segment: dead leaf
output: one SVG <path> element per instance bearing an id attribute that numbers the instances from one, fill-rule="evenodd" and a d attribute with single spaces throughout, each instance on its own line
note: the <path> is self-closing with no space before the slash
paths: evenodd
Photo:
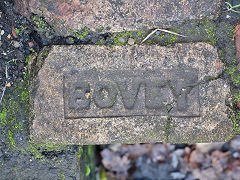
<path id="1" fill-rule="evenodd" d="M 184 150 L 184 161 L 188 163 L 189 163 L 189 161 L 191 150 L 189 147 L 185 147 Z"/>
<path id="2" fill-rule="evenodd" d="M 15 28 L 16 27 L 12 26 L 12 33 L 14 38 L 17 38 L 17 34 L 16 33 Z"/>
<path id="3" fill-rule="evenodd" d="M 208 168 L 203 170 L 197 169 L 193 170 L 193 174 L 195 178 L 195 179 L 204 180 L 218 180 L 222 179 L 218 177 L 220 176 L 218 176 L 213 168 Z"/>
<path id="4" fill-rule="evenodd" d="M 205 158 L 203 154 L 200 152 L 196 150 L 195 150 L 190 154 L 189 161 L 189 167 L 193 169 L 200 167 L 202 163 L 203 163 Z"/>
<path id="5" fill-rule="evenodd" d="M 236 30 L 235 35 L 235 40 L 236 50 L 236 54 L 237 58 L 240 58 L 240 25 L 238 22 L 235 29 Z"/>
<path id="6" fill-rule="evenodd" d="M 8 34 L 7 38 L 10 39 L 11 38 L 11 34 Z"/>
<path id="7" fill-rule="evenodd" d="M 10 82 L 6 84 L 6 87 L 11 87 L 11 83 Z"/>
<path id="8" fill-rule="evenodd" d="M 167 147 L 166 144 L 156 144 L 152 146 L 151 157 L 153 162 L 164 162 L 168 153 L 169 152 Z"/>
<path id="9" fill-rule="evenodd" d="M 240 109 L 240 102 L 237 102 L 236 104 L 239 109 Z"/>
<path id="10" fill-rule="evenodd" d="M 90 96 L 90 93 L 86 93 L 85 96 L 88 100 Z"/>
<path id="11" fill-rule="evenodd" d="M 105 168 L 111 171 L 113 171 L 120 175 L 125 175 L 126 177 L 128 173 L 127 172 L 130 167 L 130 160 L 128 160 L 127 156 L 120 157 L 119 154 L 118 154 L 107 149 L 104 149 L 101 153 L 102 158 L 102 162 Z"/>
<path id="12" fill-rule="evenodd" d="M 217 61 L 215 65 L 216 65 L 216 69 L 218 69 L 222 68 L 223 65 L 224 64 L 219 61 Z"/>
<path id="13" fill-rule="evenodd" d="M 138 157 L 143 155 L 147 153 L 148 152 L 150 152 L 151 148 L 151 144 L 135 144 L 133 145 L 122 145 L 120 149 L 121 153 L 123 153 L 127 155 L 129 159 L 137 159 Z"/>

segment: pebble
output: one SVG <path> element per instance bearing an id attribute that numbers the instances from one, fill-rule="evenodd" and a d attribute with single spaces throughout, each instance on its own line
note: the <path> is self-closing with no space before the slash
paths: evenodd
<path id="1" fill-rule="evenodd" d="M 15 48 L 19 48 L 20 47 L 20 43 L 17 41 L 13 41 L 13 45 Z"/>
<path id="2" fill-rule="evenodd" d="M 169 175 L 171 175 L 173 179 L 182 179 L 186 177 L 186 175 L 180 172 L 174 172 Z"/>
<path id="3" fill-rule="evenodd" d="M 135 38 L 136 38 L 137 34 L 138 33 L 134 31 L 132 34 L 132 37 Z"/>
<path id="4" fill-rule="evenodd" d="M 237 152 L 235 152 L 231 155 L 235 158 L 239 158 L 239 153 Z"/>
<path id="5" fill-rule="evenodd" d="M 0 34 L 1 36 L 4 35 L 5 31 L 3 30 L 1 30 Z"/>
<path id="6" fill-rule="evenodd" d="M 159 35 L 162 33 L 159 31 L 158 31 L 154 34 Z"/>
<path id="7" fill-rule="evenodd" d="M 128 44 L 131 45 L 132 45 L 136 42 L 135 41 L 133 38 L 129 38 L 128 40 Z"/>
<path id="8" fill-rule="evenodd" d="M 118 38 L 119 42 L 124 43 L 125 41 L 126 40 L 122 38 Z"/>
<path id="9" fill-rule="evenodd" d="M 31 48 L 35 45 L 34 44 L 33 42 L 28 42 L 29 47 Z"/>

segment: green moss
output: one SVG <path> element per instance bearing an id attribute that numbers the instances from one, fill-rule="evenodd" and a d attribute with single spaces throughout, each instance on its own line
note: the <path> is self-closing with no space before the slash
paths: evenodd
<path id="1" fill-rule="evenodd" d="M 36 25 L 39 30 L 46 31 L 50 31 L 51 29 L 48 25 L 43 18 L 37 15 L 34 15 L 32 18 L 33 21 Z"/>
<path id="2" fill-rule="evenodd" d="M 230 117 L 232 121 L 233 125 L 233 130 L 232 134 L 230 134 L 228 138 L 229 140 L 231 139 L 236 135 L 240 133 L 240 123 L 239 125 L 240 121 L 240 111 L 238 112 L 233 111 L 233 108 L 231 108 L 230 111 Z"/>
<path id="3" fill-rule="evenodd" d="M 25 59 L 25 62 L 28 63 L 29 63 L 30 59 L 30 58 L 29 54 Z"/>
<path id="4" fill-rule="evenodd" d="M 5 131 L 5 136 L 8 140 L 8 144 L 11 146 L 15 146 L 16 143 L 14 139 L 15 134 L 18 133 L 22 132 L 24 130 L 23 126 L 23 122 L 19 121 L 17 117 L 18 117 L 22 110 L 22 106 L 26 104 L 26 108 L 29 101 L 29 92 L 25 82 L 25 84 L 24 85 L 20 85 L 16 88 L 17 87 L 11 87 L 14 88 L 14 94 L 19 94 L 14 98 L 9 95 L 10 94 L 5 94 L 5 96 L 3 102 L 3 106 L 2 111 L 0 114 L 0 125 Z M 24 109 L 25 112 L 27 112 L 27 109 Z"/>
<path id="5" fill-rule="evenodd" d="M 206 31 L 208 35 L 208 39 L 210 40 L 210 44 L 215 45 L 217 41 L 216 34 L 216 28 L 215 28 L 211 26 L 210 27 L 206 29 Z"/>
<path id="6" fill-rule="evenodd" d="M 205 31 L 207 35 L 203 35 L 203 40 L 208 42 L 213 45 L 215 45 L 217 41 L 216 32 L 216 28 L 213 21 L 211 21 L 207 18 L 205 18 L 205 19 L 197 21 L 199 25 L 199 27 Z"/>
<path id="7" fill-rule="evenodd" d="M 62 174 L 61 173 L 59 177 L 61 180 L 65 180 L 66 178 L 66 177 L 63 173 Z"/>
<path id="8" fill-rule="evenodd" d="M 29 153 L 35 158 L 41 161 L 48 161 L 45 156 L 42 155 L 42 152 L 45 151 L 68 151 L 69 149 L 69 147 L 65 145 L 56 145 L 52 143 L 44 144 L 38 144 L 31 141 L 29 141 L 29 144 L 27 148 L 25 149 L 27 153 Z"/>
<path id="9" fill-rule="evenodd" d="M 172 128 L 171 123 L 171 119 L 172 121 L 171 117 L 168 117 L 167 124 L 166 122 L 165 130 L 164 134 L 166 142 L 170 141 L 169 140 L 170 129 Z"/>
<path id="10" fill-rule="evenodd" d="M 103 45 L 104 43 L 104 38 L 99 39 L 96 43 L 96 45 Z"/>
<path id="11" fill-rule="evenodd" d="M 90 33 L 88 28 L 86 27 L 83 28 L 79 31 L 77 31 L 71 30 L 71 33 L 73 37 L 79 39 L 80 40 L 84 40 L 89 33 Z"/>
<path id="12" fill-rule="evenodd" d="M 14 28 L 15 31 L 17 35 L 21 32 L 20 31 L 18 28 Z"/>
<path id="13" fill-rule="evenodd" d="M 129 31 L 125 32 L 121 32 L 114 34 L 114 36 L 112 38 L 114 45 L 127 45 L 128 43 L 128 39 L 130 38 L 134 39 L 134 40 L 136 44 L 140 43 L 144 37 L 145 31 Z"/>
<path id="14" fill-rule="evenodd" d="M 80 146 L 78 147 L 78 151 L 76 155 L 78 159 L 80 159 L 83 153 L 83 148 L 84 147 Z"/>
<path id="15" fill-rule="evenodd" d="M 238 86 L 240 85 L 240 71 L 238 69 L 238 65 L 236 64 L 234 64 L 228 67 L 227 68 L 227 73 L 229 74 L 231 82 L 235 85 Z"/>
<path id="16" fill-rule="evenodd" d="M 239 92 L 234 94 L 233 98 L 234 96 L 234 102 L 237 103 L 235 102 L 240 102 L 240 89 Z"/>

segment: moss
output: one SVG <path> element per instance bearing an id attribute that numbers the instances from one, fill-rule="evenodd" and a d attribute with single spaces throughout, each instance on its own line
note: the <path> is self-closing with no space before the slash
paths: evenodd
<path id="1" fill-rule="evenodd" d="M 20 31 L 18 28 L 14 28 L 15 31 L 17 35 L 21 32 Z"/>
<path id="2" fill-rule="evenodd" d="M 144 31 L 126 31 L 128 32 L 123 32 L 115 33 L 112 37 L 112 38 L 114 45 L 128 45 L 128 39 L 130 38 L 134 39 L 135 43 L 136 44 L 140 43 L 144 37 L 144 33 L 145 34 L 147 33 Z"/>
<path id="3" fill-rule="evenodd" d="M 27 112 L 27 108 L 29 100 L 29 93 L 27 85 L 27 82 L 22 85 L 14 85 L 16 86 L 11 88 L 15 89 L 13 91 L 13 93 L 17 96 L 14 98 L 8 94 L 5 94 L 5 96 L 3 102 L 2 112 L 0 114 L 0 125 L 5 131 L 6 129 L 5 136 L 8 140 L 8 144 L 11 146 L 15 146 L 16 144 L 15 140 L 14 139 L 15 134 L 18 133 L 22 132 L 24 130 L 23 126 L 23 122 L 19 121 L 18 117 L 22 110 L 22 107 L 25 106 L 24 111 Z"/>
<path id="4" fill-rule="evenodd" d="M 206 31 L 208 35 L 208 39 L 210 40 L 210 44 L 215 45 L 217 41 L 216 34 L 216 28 L 212 27 L 210 27 L 206 29 Z"/>
<path id="5" fill-rule="evenodd" d="M 172 121 L 171 117 L 168 117 L 168 118 L 165 128 L 164 134 L 166 142 L 169 142 L 169 137 L 171 127 L 172 129 L 171 122 Z"/>
<path id="6" fill-rule="evenodd" d="M 30 140 L 28 142 L 28 146 L 24 149 L 22 149 L 23 153 L 31 154 L 35 159 L 39 159 L 38 160 L 47 162 L 48 160 L 43 154 L 43 152 L 54 152 L 69 151 L 70 149 L 70 147 L 64 144 L 58 145 L 54 144 L 50 142 L 48 142 L 45 144 L 39 144 L 34 142 Z"/>
<path id="7" fill-rule="evenodd" d="M 231 139 L 236 135 L 240 133 L 240 123 L 239 125 L 240 121 L 240 111 L 238 112 L 237 112 L 232 109 L 234 109 L 233 106 L 230 110 L 230 114 L 229 115 L 232 121 L 233 125 L 233 132 L 229 135 L 228 139 L 230 140 Z"/>
<path id="8" fill-rule="evenodd" d="M 103 45 L 104 43 L 104 38 L 99 39 L 96 43 L 96 45 Z"/>
<path id="9" fill-rule="evenodd" d="M 83 153 L 83 148 L 84 147 L 80 146 L 78 147 L 78 151 L 76 155 L 78 159 L 80 159 Z"/>
<path id="10" fill-rule="evenodd" d="M 63 173 L 59 175 L 59 177 L 61 180 L 65 180 L 66 178 L 66 177 Z"/>
<path id="11" fill-rule="evenodd" d="M 203 36 L 204 37 L 202 37 L 204 41 L 208 42 L 213 45 L 215 45 L 217 41 L 216 32 L 216 28 L 214 23 L 211 19 L 211 21 L 207 18 L 203 18 L 205 19 L 199 20 L 197 21 L 199 28 L 205 31 L 206 32 L 206 36 L 204 33 Z"/>
<path id="12" fill-rule="evenodd" d="M 236 92 L 233 96 L 234 98 L 234 102 L 237 103 L 235 102 L 240 102 L 240 89 L 237 94 Z"/>
<path id="13" fill-rule="evenodd" d="M 37 29 L 39 32 L 44 34 L 46 38 L 51 39 L 53 38 L 53 31 L 52 29 L 44 19 L 44 18 L 41 17 L 37 15 L 33 15 L 35 16 L 32 16 L 32 20 L 35 24 L 37 28 Z"/>
<path id="14" fill-rule="evenodd" d="M 79 40 L 84 40 L 86 37 L 90 32 L 88 28 L 86 27 L 82 28 L 81 30 L 77 31 L 71 30 L 71 33 L 73 37 Z"/>
<path id="15" fill-rule="evenodd" d="M 46 31 L 50 31 L 51 29 L 49 25 L 47 24 L 43 18 L 37 15 L 34 15 L 32 18 L 33 21 L 36 25 L 39 30 Z"/>
<path id="16" fill-rule="evenodd" d="M 240 72 L 238 68 L 239 68 L 237 64 L 234 63 L 234 64 L 228 67 L 227 68 L 227 72 L 230 77 L 231 82 L 236 86 L 239 86 L 240 84 Z"/>
<path id="17" fill-rule="evenodd" d="M 14 29 L 16 33 L 16 35 L 17 35 L 23 32 L 28 28 L 22 25 L 21 25 L 18 27 L 14 28 Z"/>

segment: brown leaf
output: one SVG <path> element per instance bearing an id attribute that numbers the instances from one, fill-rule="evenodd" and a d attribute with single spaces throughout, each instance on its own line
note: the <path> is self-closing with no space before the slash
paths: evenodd
<path id="1" fill-rule="evenodd" d="M 151 157 L 153 162 L 164 162 L 169 152 L 168 148 L 166 144 L 156 144 L 152 146 Z"/>
<path id="2" fill-rule="evenodd" d="M 86 93 L 85 96 L 88 100 L 90 96 L 90 93 Z"/>
<path id="3" fill-rule="evenodd" d="M 214 159 L 219 159 L 229 156 L 231 154 L 230 151 L 224 152 L 217 150 L 216 150 L 211 153 L 211 157 Z"/>
<path id="4" fill-rule="evenodd" d="M 150 152 L 151 148 L 151 144 L 135 144 L 133 145 L 122 145 L 120 149 L 121 153 L 125 153 L 128 157 L 130 159 L 137 159 L 138 157 L 143 155 L 147 153 L 148 152 Z"/>
<path id="5" fill-rule="evenodd" d="M 6 87 L 11 87 L 11 83 L 10 82 L 6 84 Z"/>
<path id="6" fill-rule="evenodd" d="M 230 177 L 234 180 L 240 180 L 240 160 L 238 159 L 239 160 L 235 159 L 231 159 L 228 164 L 228 170 L 226 171 Z"/>
<path id="7" fill-rule="evenodd" d="M 203 163 L 205 158 L 203 154 L 200 152 L 196 150 L 195 150 L 190 154 L 189 161 L 189 167 L 193 169 L 200 167 L 202 163 Z"/>
<path id="8" fill-rule="evenodd" d="M 193 172 L 193 174 L 196 179 L 203 180 L 219 180 L 223 179 L 219 177 L 216 173 L 214 169 L 210 167 L 211 168 L 203 169 L 204 170 L 195 169 Z"/>
<path id="9" fill-rule="evenodd" d="M 16 33 L 15 28 L 16 27 L 12 26 L 12 33 L 14 38 L 17 38 L 17 34 Z"/>
<path id="10" fill-rule="evenodd" d="M 11 38 L 11 34 L 8 34 L 7 38 L 10 39 Z"/>
<path id="11" fill-rule="evenodd" d="M 240 26 L 238 22 L 235 29 L 236 30 L 235 39 L 236 50 L 236 54 L 237 58 L 240 58 Z"/>
<path id="12" fill-rule="evenodd" d="M 240 102 L 237 102 L 236 104 L 239 109 L 240 109 Z"/>
<path id="13" fill-rule="evenodd" d="M 127 172 L 130 167 L 130 160 L 128 160 L 127 156 L 120 157 L 119 154 L 118 154 L 107 149 L 104 149 L 101 153 L 102 158 L 102 162 L 105 168 L 111 171 L 113 171 L 117 173 L 117 174 L 121 174 L 126 176 L 127 174 Z"/>
<path id="14" fill-rule="evenodd" d="M 191 150 L 189 147 L 185 147 L 184 152 L 184 161 L 188 163 L 189 163 L 189 161 Z"/>

